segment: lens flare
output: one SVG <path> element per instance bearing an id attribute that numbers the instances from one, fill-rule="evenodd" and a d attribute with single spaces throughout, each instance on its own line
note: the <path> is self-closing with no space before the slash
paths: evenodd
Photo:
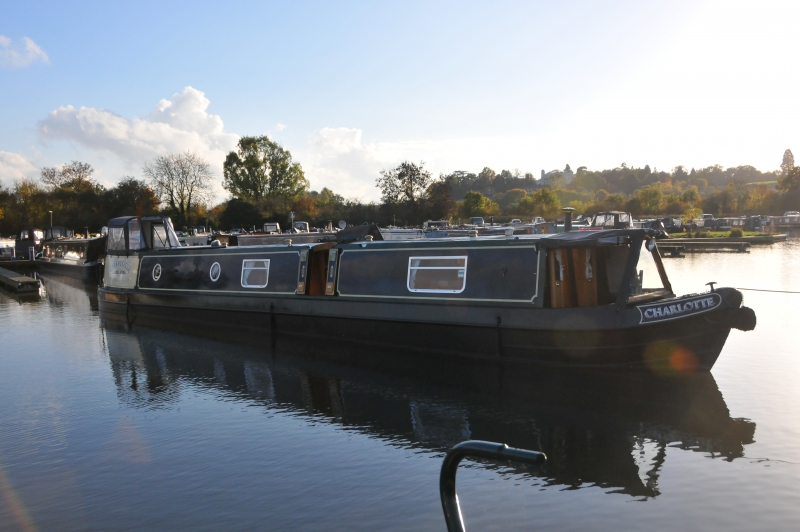
<path id="1" fill-rule="evenodd" d="M 689 350 L 679 345 L 669 342 L 657 342 L 648 346 L 644 354 L 644 359 L 651 371 L 661 375 L 692 374 L 697 371 L 698 365 L 697 357 Z"/>

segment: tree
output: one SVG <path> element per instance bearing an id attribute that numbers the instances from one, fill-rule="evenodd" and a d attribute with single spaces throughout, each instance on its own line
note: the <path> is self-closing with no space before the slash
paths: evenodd
<path id="1" fill-rule="evenodd" d="M 496 214 L 499 210 L 498 205 L 485 196 L 478 192 L 471 191 L 466 193 L 463 201 L 461 205 L 461 216 L 469 218 L 475 216 L 490 216 Z"/>
<path id="2" fill-rule="evenodd" d="M 561 203 L 556 193 L 550 189 L 544 188 L 523 198 L 519 203 L 520 209 L 526 214 L 532 215 L 549 216 L 557 215 L 561 207 Z"/>
<path id="3" fill-rule="evenodd" d="M 781 173 L 782 176 L 786 176 L 794 167 L 794 158 L 792 153 L 790 149 L 786 149 L 784 153 L 782 162 L 781 167 L 782 172 Z"/>
<path id="4" fill-rule="evenodd" d="M 426 192 L 426 202 L 428 213 L 428 218 L 434 220 L 449 219 L 450 215 L 454 208 L 455 204 L 451 197 L 452 188 L 449 180 L 445 175 L 440 175 L 440 178 L 429 186 Z"/>
<path id="5" fill-rule="evenodd" d="M 176 225 L 191 225 L 191 211 L 194 206 L 205 203 L 211 195 L 213 174 L 209 165 L 206 161 L 195 153 L 187 151 L 158 157 L 152 161 L 145 164 L 143 172 L 150 182 L 154 191 L 177 219 Z"/>
<path id="6" fill-rule="evenodd" d="M 252 201 L 258 201 L 268 196 L 285 195 L 292 197 L 301 195 L 307 191 L 309 186 L 300 164 L 292 160 L 291 153 L 266 136 L 252 137 L 245 136 L 239 140 L 237 152 L 229 152 L 223 166 L 224 188 L 235 196 Z"/>
<path id="7" fill-rule="evenodd" d="M 783 192 L 787 192 L 800 189 L 800 167 L 792 167 L 787 173 L 787 174 L 779 179 L 776 187 Z"/>
<path id="8" fill-rule="evenodd" d="M 45 167 L 41 169 L 41 179 L 48 189 L 52 191 L 61 188 L 70 188 L 76 190 L 85 190 L 92 187 L 94 184 L 91 178 L 94 170 L 90 164 L 77 161 L 73 161 L 69 164 L 64 164 L 61 169 L 53 167 Z"/>
<path id="9" fill-rule="evenodd" d="M 684 191 L 681 196 L 681 201 L 688 204 L 694 205 L 700 198 L 698 187 L 696 185 L 692 185 Z"/>
<path id="10" fill-rule="evenodd" d="M 222 229 L 229 229 L 242 227 L 249 228 L 255 225 L 260 226 L 263 221 L 263 217 L 259 209 L 250 202 L 237 198 L 233 198 L 227 202 L 223 211 L 219 216 L 219 222 Z"/>
<path id="11" fill-rule="evenodd" d="M 431 173 L 424 169 L 424 161 L 417 165 L 409 161 L 405 161 L 393 169 L 380 171 L 381 177 L 376 179 L 376 187 L 381 190 L 382 200 L 386 204 L 403 203 L 415 208 L 420 200 L 423 199 L 431 183 Z"/>
<path id="12" fill-rule="evenodd" d="M 133 215 L 140 216 L 154 214 L 160 202 L 158 198 L 146 182 L 126 175 L 115 187 L 105 192 L 104 202 L 108 218 L 125 215 Z"/>

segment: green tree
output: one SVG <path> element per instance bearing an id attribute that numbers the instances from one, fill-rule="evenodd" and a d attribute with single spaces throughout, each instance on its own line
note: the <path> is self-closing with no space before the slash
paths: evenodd
<path id="1" fill-rule="evenodd" d="M 661 211 L 662 203 L 664 198 L 661 183 L 656 183 L 654 184 L 637 190 L 634 196 L 638 202 L 640 209 L 639 214 L 655 214 Z"/>
<path id="2" fill-rule="evenodd" d="M 283 195 L 294 197 L 304 194 L 308 189 L 308 183 L 300 164 L 292 160 L 291 153 L 266 136 L 252 137 L 244 136 L 239 141 L 237 150 L 229 153 L 223 165 L 224 182 L 223 187 L 235 196 L 252 201 L 259 201 L 269 196 Z"/>
<path id="3" fill-rule="evenodd" d="M 418 165 L 409 161 L 404 161 L 393 169 L 380 171 L 381 177 L 376 179 L 376 187 L 380 189 L 383 202 L 389 204 L 404 203 L 413 208 L 423 199 L 431 183 L 431 173 L 424 169 L 424 161 Z"/>
<path id="4" fill-rule="evenodd" d="M 427 209 L 427 217 L 432 220 L 449 219 L 452 212 L 454 210 L 455 204 L 451 197 L 452 190 L 450 182 L 446 176 L 440 175 L 440 178 L 431 184 L 426 191 L 425 202 Z"/>
<path id="5" fill-rule="evenodd" d="M 497 204 L 479 192 L 469 191 L 465 195 L 460 207 L 460 212 L 462 217 L 485 216 L 491 216 L 499 213 L 499 208 Z"/>
<path id="6" fill-rule="evenodd" d="M 698 188 L 696 185 L 693 185 L 688 188 L 684 190 L 680 197 L 681 201 L 688 204 L 695 204 L 700 200 L 700 196 Z"/>
<path id="7" fill-rule="evenodd" d="M 792 167 L 786 174 L 778 180 L 777 188 L 783 192 L 787 192 L 800 189 L 800 167 Z"/>
<path id="8" fill-rule="evenodd" d="M 520 209 L 526 214 L 533 215 L 537 215 L 545 217 L 557 215 L 561 207 L 561 203 L 556 193 L 550 189 L 544 188 L 527 196 L 520 201 Z"/>
<path id="9" fill-rule="evenodd" d="M 227 202 L 223 211 L 219 216 L 219 223 L 223 229 L 229 229 L 242 227 L 246 228 L 250 228 L 254 226 L 261 226 L 263 221 L 263 216 L 257 207 L 250 202 L 237 198 L 233 198 Z"/>

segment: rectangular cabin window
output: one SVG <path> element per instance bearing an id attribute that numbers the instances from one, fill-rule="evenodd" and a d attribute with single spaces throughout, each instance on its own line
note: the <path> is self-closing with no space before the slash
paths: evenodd
<path id="1" fill-rule="evenodd" d="M 143 238 L 140 224 L 138 219 L 132 219 L 128 221 L 129 249 L 132 250 L 146 249 L 146 243 Z"/>
<path id="2" fill-rule="evenodd" d="M 410 292 L 450 293 L 460 293 L 464 291 L 466 282 L 467 262 L 467 256 L 452 256 L 448 257 L 410 257 L 409 261 L 407 287 Z"/>
<path id="3" fill-rule="evenodd" d="M 108 251 L 125 251 L 126 247 L 125 245 L 124 228 L 122 227 L 110 227 L 108 234 Z"/>
<path id="4" fill-rule="evenodd" d="M 245 288 L 265 288 L 268 283 L 270 259 L 263 260 L 243 260 L 242 265 L 241 286 Z"/>

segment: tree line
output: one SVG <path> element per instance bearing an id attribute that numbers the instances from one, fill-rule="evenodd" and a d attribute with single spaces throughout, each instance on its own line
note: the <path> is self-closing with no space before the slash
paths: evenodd
<path id="1" fill-rule="evenodd" d="M 355 224 L 366 222 L 399 226 L 420 225 L 424 220 L 449 219 L 453 221 L 478 216 L 503 219 L 558 216 L 562 207 L 571 206 L 580 214 L 590 215 L 603 210 L 625 210 L 637 216 L 695 216 L 702 212 L 719 215 L 776 214 L 800 207 L 800 167 L 796 167 L 790 149 L 785 151 L 780 171 L 762 172 L 751 166 L 724 168 L 718 165 L 697 169 L 678 166 L 669 171 L 626 166 L 594 171 L 582 166 L 573 173 L 569 166 L 548 173 L 546 185 L 529 173 L 503 169 L 499 173 L 485 166 L 478 174 L 460 170 L 435 176 L 420 162 L 403 161 L 395 167 L 381 171 L 374 182 L 381 194 L 381 202 L 363 202 L 356 198 L 346 198 L 329 189 L 311 190 L 301 164 L 293 159 L 290 152 L 266 136 L 244 136 L 224 160 L 222 185 L 231 197 L 218 205 L 210 206 L 215 176 L 209 163 L 192 151 L 159 156 L 143 165 L 141 179 L 125 175 L 115 187 L 106 188 L 96 182 L 91 165 L 77 160 L 58 168 L 42 168 L 39 180 L 18 180 L 9 188 L 0 187 L 0 234 L 14 234 L 21 226 L 49 226 L 51 211 L 54 225 L 64 225 L 82 233 L 85 226 L 95 233 L 113 216 L 163 213 L 171 217 L 177 228 L 207 224 L 219 229 L 260 227 L 264 221 L 288 222 L 291 216 L 320 227 L 342 219 Z"/>

